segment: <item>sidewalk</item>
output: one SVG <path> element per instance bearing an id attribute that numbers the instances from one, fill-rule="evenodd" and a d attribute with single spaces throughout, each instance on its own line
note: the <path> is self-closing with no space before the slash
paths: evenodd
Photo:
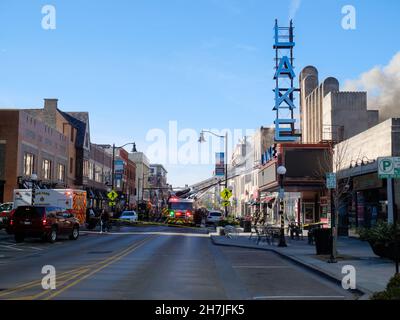
<path id="1" fill-rule="evenodd" d="M 212 242 L 216 245 L 231 246 L 272 251 L 294 262 L 306 267 L 311 270 L 335 281 L 341 283 L 343 276 L 342 271 L 342 267 L 346 265 L 354 266 L 356 270 L 356 281 L 357 289 L 369 296 L 374 292 L 384 290 L 389 280 L 395 274 L 395 265 L 392 261 L 378 257 L 372 251 L 368 243 L 353 238 L 343 237 L 339 238 L 337 247 L 339 255 L 337 263 L 332 264 L 327 262 L 329 256 L 316 256 L 315 245 L 308 245 L 306 236 L 303 240 L 292 240 L 287 237 L 287 243 L 288 247 L 284 248 L 277 247 L 278 240 L 272 245 L 261 241 L 257 246 L 255 237 L 249 241 L 250 234 L 246 234 L 242 233 L 233 238 L 228 238 L 224 236 L 220 236 L 214 233 L 211 237 Z"/>

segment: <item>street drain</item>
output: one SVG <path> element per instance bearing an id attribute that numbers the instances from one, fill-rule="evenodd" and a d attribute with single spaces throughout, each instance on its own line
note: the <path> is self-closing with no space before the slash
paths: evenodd
<path id="1" fill-rule="evenodd" d="M 106 254 L 114 252 L 112 251 L 90 251 L 92 252 L 88 252 L 88 254 Z"/>

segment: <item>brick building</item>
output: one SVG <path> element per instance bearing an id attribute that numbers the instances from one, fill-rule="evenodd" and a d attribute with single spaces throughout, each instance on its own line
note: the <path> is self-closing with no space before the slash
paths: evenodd
<path id="1" fill-rule="evenodd" d="M 23 110 L 3 110 L 0 110 L 0 202 L 12 201 L 13 193 L 13 189 L 18 188 L 26 188 L 30 187 L 30 176 L 34 173 L 38 175 L 39 183 L 40 187 L 45 188 L 70 187 L 70 181 L 68 173 L 69 157 L 70 157 L 68 137 L 61 132 L 52 127 Z"/>
<path id="2" fill-rule="evenodd" d="M 123 148 L 115 148 L 115 159 L 114 163 L 115 167 L 114 180 L 114 189 L 119 195 L 117 203 L 117 209 L 121 210 L 126 207 L 132 208 L 136 206 L 136 165 L 129 157 L 129 153 Z M 102 146 L 105 151 L 112 157 L 113 151 L 112 146 Z"/>
<path id="3" fill-rule="evenodd" d="M 103 208 L 106 202 L 107 184 L 110 180 L 111 170 L 111 159 L 109 155 L 105 153 L 103 149 L 92 144 L 90 140 L 90 129 L 89 114 L 86 112 L 65 112 L 58 109 L 58 99 L 44 99 L 44 108 L 40 109 L 30 109 L 25 111 L 31 115 L 39 119 L 51 127 L 67 136 L 68 147 L 68 168 L 67 172 L 68 178 L 68 186 L 79 189 L 86 190 L 88 197 L 88 205 L 97 208 Z"/>

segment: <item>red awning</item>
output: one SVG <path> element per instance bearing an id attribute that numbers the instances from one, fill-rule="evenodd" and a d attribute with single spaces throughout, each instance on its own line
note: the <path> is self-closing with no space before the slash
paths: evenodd
<path id="1" fill-rule="evenodd" d="M 274 196 L 268 196 L 266 197 L 262 199 L 261 198 L 261 203 L 269 203 L 273 201 L 273 199 L 274 201 L 276 197 Z"/>

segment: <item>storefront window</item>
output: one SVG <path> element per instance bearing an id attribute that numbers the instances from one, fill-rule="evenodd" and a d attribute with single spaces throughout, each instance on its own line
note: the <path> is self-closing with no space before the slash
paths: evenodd
<path id="1" fill-rule="evenodd" d="M 315 222 L 315 207 L 314 203 L 303 203 L 303 207 L 304 223 L 307 224 Z"/>

